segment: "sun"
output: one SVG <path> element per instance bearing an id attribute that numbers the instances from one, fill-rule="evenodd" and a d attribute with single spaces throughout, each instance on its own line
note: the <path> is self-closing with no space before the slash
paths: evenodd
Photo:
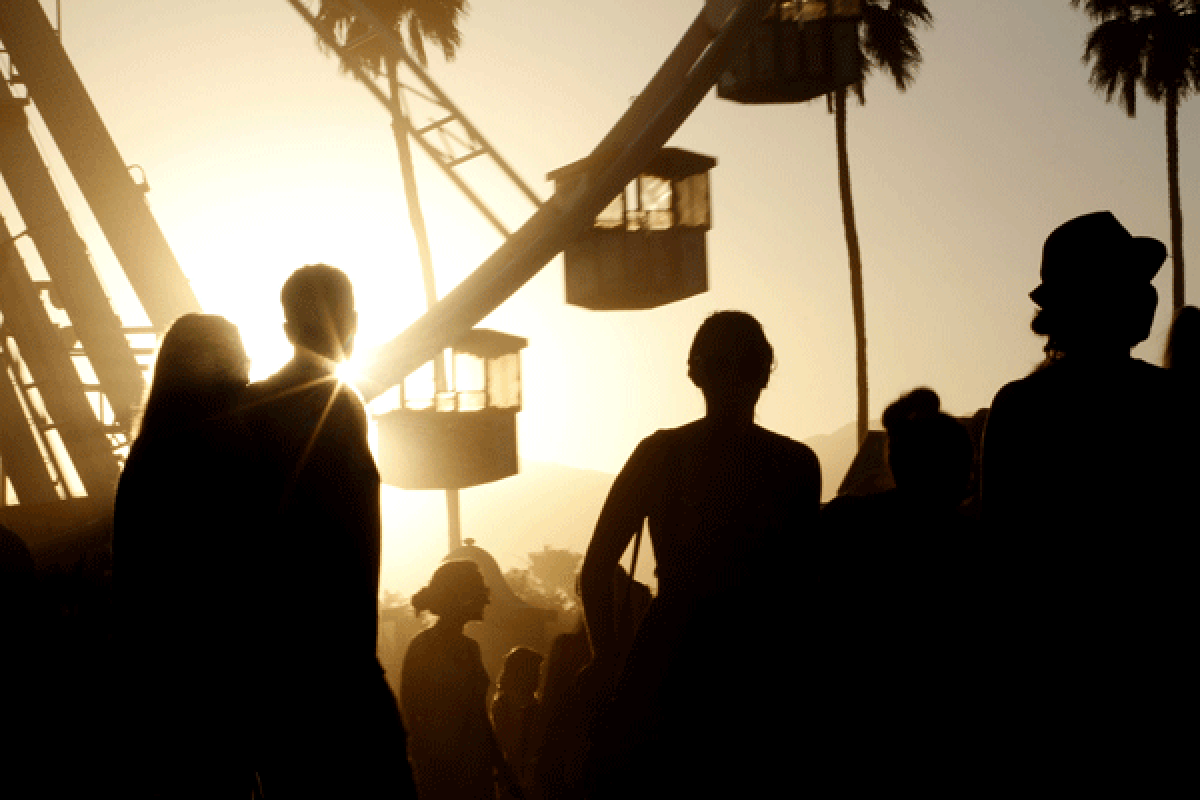
<path id="1" fill-rule="evenodd" d="M 334 374 L 340 383 L 356 386 L 363 375 L 362 368 L 357 357 L 352 357 L 338 364 Z"/>

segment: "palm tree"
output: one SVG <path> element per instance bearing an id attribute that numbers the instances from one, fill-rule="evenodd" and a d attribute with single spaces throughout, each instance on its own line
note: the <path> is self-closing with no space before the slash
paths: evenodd
<path id="1" fill-rule="evenodd" d="M 402 94 L 399 57 L 385 42 L 371 34 L 372 24 L 360 17 L 353 5 L 335 0 L 321 0 L 316 19 L 343 47 L 341 68 L 349 69 L 352 64 L 373 74 L 386 76 L 393 119 L 393 132 L 397 147 L 410 222 L 418 252 L 427 306 L 431 308 L 438 300 L 431 251 L 417 189 L 409 139 L 413 132 Z M 467 0 L 361 0 L 362 4 L 384 25 L 401 36 L 410 55 L 423 67 L 427 65 L 426 39 L 438 46 L 447 60 L 452 60 L 462 39 L 458 23 L 467 10 Z M 459 494 L 458 489 L 447 489 L 448 548 L 451 552 L 462 545 Z M 434 360 L 435 387 L 440 393 L 448 387 L 444 360 L 439 357 Z M 317 45 L 328 54 L 330 49 L 320 37 Z"/>
<path id="2" fill-rule="evenodd" d="M 862 6 L 859 42 L 863 80 L 878 68 L 891 74 L 899 91 L 905 91 L 913 82 L 922 57 L 915 35 L 917 25 L 932 26 L 934 18 L 923 0 L 866 0 Z M 868 388 L 866 354 L 865 311 L 862 275 L 862 264 L 852 199 L 847 140 L 847 88 L 840 88 L 833 93 L 840 194 L 851 278 L 853 316 L 855 331 L 858 405 L 857 412 L 857 437 L 859 445 L 866 439 L 868 425 Z M 865 100 L 862 80 L 853 87 L 861 105 Z"/>
<path id="3" fill-rule="evenodd" d="M 461 42 L 460 19 L 467 11 L 467 0 L 362 0 L 362 4 L 387 26 L 403 37 L 411 55 L 423 66 L 427 66 L 426 40 L 438 46 L 447 60 L 452 60 Z M 351 56 L 358 65 L 376 74 L 382 74 L 395 58 L 383 42 L 366 38 L 371 26 L 359 17 L 353 7 L 338 0 L 321 0 L 316 17 L 322 25 L 336 34 L 338 41 L 353 46 Z"/>
<path id="4" fill-rule="evenodd" d="M 1171 237 L 1173 310 L 1185 306 L 1183 234 L 1179 184 L 1178 106 L 1191 92 L 1200 90 L 1200 0 L 1150 0 L 1142 3 L 1125 0 L 1070 0 L 1073 8 L 1083 5 L 1085 13 L 1099 24 L 1088 34 L 1083 59 L 1084 63 L 1092 62 L 1091 85 L 1111 102 L 1114 97 L 1131 118 L 1135 116 L 1137 91 L 1139 85 L 1151 101 L 1165 103 L 1166 113 L 1167 165 Z"/>

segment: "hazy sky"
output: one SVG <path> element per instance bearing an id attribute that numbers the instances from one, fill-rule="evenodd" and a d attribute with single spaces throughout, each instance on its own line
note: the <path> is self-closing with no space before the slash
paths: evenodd
<path id="1" fill-rule="evenodd" d="M 1140 98 L 1136 120 L 1092 91 L 1081 55 L 1089 21 L 1065 1 L 931 2 L 936 26 L 918 34 L 925 59 L 912 89 L 901 95 L 884 75 L 869 80 L 866 105 L 849 110 L 851 172 L 864 264 L 872 415 L 914 385 L 935 387 L 949 411 L 965 415 L 987 405 L 1001 384 L 1027 373 L 1040 356 L 1040 341 L 1028 329 L 1042 241 L 1055 225 L 1081 213 L 1110 208 L 1134 234 L 1169 240 L 1163 108 Z M 262 376 L 287 359 L 276 293 L 285 276 L 302 263 L 325 261 L 345 268 L 357 286 L 364 347 L 390 338 L 413 321 L 424 303 L 389 120 L 373 98 L 316 48 L 312 32 L 284 0 L 63 0 L 64 43 L 126 161 L 144 167 L 156 216 L 207 311 L 225 314 L 241 327 Z M 855 380 L 848 272 L 837 185 L 833 118 L 823 103 L 746 108 L 709 96 L 670 143 L 715 156 L 709 293 L 655 311 L 599 314 L 565 306 L 559 258 L 488 320 L 487 325 L 530 338 L 524 355 L 525 407 L 519 419 L 522 457 L 615 472 L 639 439 L 657 428 L 680 424 L 702 413 L 701 399 L 686 377 L 686 349 L 699 322 L 715 309 L 744 309 L 758 316 L 776 349 L 778 367 L 758 409 L 761 424 L 797 438 L 833 431 L 854 418 Z M 587 154 L 649 79 L 703 5 L 697 0 L 615 0 L 603 4 L 542 0 L 475 0 L 464 23 L 461 54 L 449 64 L 431 50 L 432 75 L 526 180 L 548 198 L 546 172 Z M 474 268 L 501 240 L 419 155 L 418 178 L 442 293 Z M 1200 101 L 1191 101 L 1179 113 L 1183 206 L 1191 298 L 1200 297 Z M 132 325 L 140 314 L 81 198 L 68 186 L 63 192 L 121 310 Z M 1158 362 L 1169 308 L 1169 261 L 1159 275 L 1160 311 L 1154 333 L 1138 354 Z M 517 223 L 533 210 L 497 189 L 494 202 Z M 55 177 L 66 187 L 69 172 L 58 162 Z"/>

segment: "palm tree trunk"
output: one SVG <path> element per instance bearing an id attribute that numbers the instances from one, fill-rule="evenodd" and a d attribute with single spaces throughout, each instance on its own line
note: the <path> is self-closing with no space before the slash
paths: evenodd
<path id="1" fill-rule="evenodd" d="M 850 271 L 854 329 L 855 333 L 857 384 L 857 439 L 860 446 L 866 438 L 868 427 L 868 390 L 866 352 L 865 313 L 861 256 L 853 209 L 847 145 L 847 91 L 843 88 L 835 91 L 835 117 L 840 196 Z"/>
<path id="2" fill-rule="evenodd" d="M 392 105 L 394 138 L 396 142 L 410 221 L 417 246 L 422 275 L 427 308 L 433 307 L 438 300 L 431 253 L 423 213 L 420 205 L 408 136 L 408 129 L 399 123 L 399 118 L 404 116 L 404 110 L 401 105 L 397 61 L 393 59 L 387 64 L 387 74 Z M 455 489 L 446 489 L 448 552 L 453 552 L 462 546 L 459 491 Z M 440 353 L 434 360 L 435 392 L 445 392 L 448 387 L 444 357 Z"/>
<path id="3" fill-rule="evenodd" d="M 1185 305 L 1183 235 L 1183 223 L 1181 207 L 1179 180 L 1179 160 L 1177 122 L 1179 97 L 1177 90 L 1168 90 L 1166 97 L 1166 128 L 1169 201 L 1172 268 L 1173 311 L 1177 311 Z"/>

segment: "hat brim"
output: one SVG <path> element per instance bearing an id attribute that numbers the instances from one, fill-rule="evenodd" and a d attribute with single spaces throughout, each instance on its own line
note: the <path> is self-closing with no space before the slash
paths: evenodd
<path id="1" fill-rule="evenodd" d="M 1144 276 L 1146 280 L 1152 280 L 1157 274 L 1167 258 L 1167 249 L 1164 243 L 1152 237 L 1133 237 L 1131 244 L 1131 258 L 1137 265 L 1139 269 L 1144 270 Z"/>
<path id="2" fill-rule="evenodd" d="M 1160 270 L 1167 257 L 1167 249 L 1163 242 L 1151 237 L 1129 237 L 1127 251 L 1119 256 L 1126 264 L 1129 271 L 1128 282 L 1122 281 L 1120 285 L 1109 286 L 1110 291 L 1124 291 L 1124 287 L 1152 281 Z M 1053 282 L 1049 283 L 1043 282 L 1029 293 L 1029 297 L 1040 307 L 1045 308 L 1080 292 L 1080 287 L 1071 287 Z M 1090 291 L 1095 292 L 1099 287 L 1093 286 Z"/>

